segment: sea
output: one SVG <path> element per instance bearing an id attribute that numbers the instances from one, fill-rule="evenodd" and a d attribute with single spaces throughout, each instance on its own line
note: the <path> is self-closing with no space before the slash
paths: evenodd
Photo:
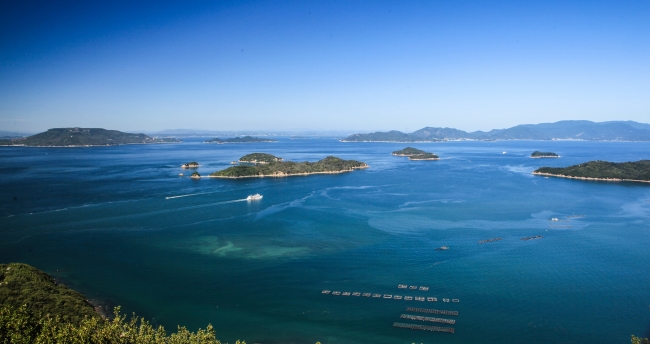
<path id="1" fill-rule="evenodd" d="M 273 343 L 629 343 L 630 335 L 650 336 L 650 183 L 585 181 L 531 175 L 539 166 L 567 166 L 593 160 L 623 162 L 650 158 L 650 142 L 527 141 L 404 143 L 345 143 L 333 138 L 283 138 L 273 143 L 203 144 L 204 138 L 188 138 L 181 144 L 137 145 L 76 148 L 0 147 L 0 263 L 21 262 L 33 265 L 99 303 L 121 307 L 121 314 L 135 314 L 172 332 L 182 325 L 193 331 L 212 323 L 221 342 Z M 230 162 L 252 152 L 270 153 L 290 161 L 316 161 L 330 155 L 367 162 L 371 167 L 349 173 L 278 178 L 216 179 L 191 180 L 181 164 L 197 160 L 201 176 L 230 166 Z M 440 161 L 413 161 L 389 154 L 408 145 L 438 154 Z M 454 333 L 395 328 L 394 323 L 451 327 Z M 454 325 L 400 318 L 404 314 L 454 319 Z M 408 307 L 456 311 L 456 317 L 408 311 Z M 380 298 L 323 294 L 323 290 L 380 294 Z M 534 150 L 558 152 L 560 159 L 530 159 Z M 438 298 L 436 302 L 384 298 L 384 295 Z M 258 192 L 264 198 L 250 203 L 245 197 Z M 399 284 L 418 286 L 418 290 L 397 288 Z"/>

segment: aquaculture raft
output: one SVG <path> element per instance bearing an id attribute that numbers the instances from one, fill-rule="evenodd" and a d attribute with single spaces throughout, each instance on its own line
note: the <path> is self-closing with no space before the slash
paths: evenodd
<path id="1" fill-rule="evenodd" d="M 452 325 L 454 325 L 456 320 L 450 319 L 438 318 L 423 316 L 410 315 L 406 314 L 402 314 L 399 318 L 413 320 L 425 321 L 441 323 Z"/>
<path id="2" fill-rule="evenodd" d="M 438 310 L 434 309 L 416 308 L 412 307 L 408 307 L 406 312 L 416 312 L 434 314 L 449 315 L 454 316 L 458 316 L 458 311 Z"/>
<path id="3" fill-rule="evenodd" d="M 422 330 L 435 332 L 439 332 L 454 333 L 455 329 L 450 327 L 426 326 L 428 325 L 419 325 L 395 322 L 394 324 L 393 322 L 393 327 L 410 329 L 415 330 Z"/>

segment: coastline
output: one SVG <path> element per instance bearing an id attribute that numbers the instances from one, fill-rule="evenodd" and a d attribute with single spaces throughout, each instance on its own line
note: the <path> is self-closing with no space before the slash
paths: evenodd
<path id="1" fill-rule="evenodd" d="M 366 166 L 356 167 L 346 170 L 319 172 L 292 173 L 289 174 L 280 172 L 281 173 L 277 173 L 266 175 L 262 175 L 242 176 L 238 177 L 224 176 L 218 176 L 208 175 L 207 178 L 216 178 L 231 179 L 254 178 L 260 178 L 269 177 L 276 178 L 296 176 L 304 176 L 318 174 L 337 174 L 349 172 L 353 172 L 354 170 L 363 169 L 369 168 L 369 165 L 364 165 Z"/>
<path id="2" fill-rule="evenodd" d="M 268 143 L 279 142 L 275 140 L 271 140 L 269 141 L 261 141 L 243 142 L 209 142 L 205 141 L 202 143 L 207 144 L 243 144 L 262 143 Z"/>
<path id="3" fill-rule="evenodd" d="M 0 145 L 0 147 L 19 147 L 42 148 L 73 148 L 96 147 L 109 147 L 113 146 L 134 145 L 139 145 L 162 144 L 179 144 L 183 142 L 181 141 L 179 142 L 163 142 L 141 143 L 132 143 L 114 144 L 92 145 L 77 145 L 55 146 L 34 146 L 22 144 L 18 145 Z"/>
<path id="4" fill-rule="evenodd" d="M 536 159 L 545 158 L 559 158 L 562 156 L 557 155 L 559 156 L 534 156 L 536 157 L 531 156 L 530 158 Z"/>
<path id="5" fill-rule="evenodd" d="M 534 175 L 547 176 L 564 178 L 573 179 L 593 181 L 597 181 L 618 182 L 622 182 L 626 181 L 631 182 L 637 182 L 650 183 L 650 180 L 638 180 L 632 179 L 610 178 L 602 178 L 580 177 L 562 175 L 546 173 L 536 172 L 535 171 L 531 173 Z"/>

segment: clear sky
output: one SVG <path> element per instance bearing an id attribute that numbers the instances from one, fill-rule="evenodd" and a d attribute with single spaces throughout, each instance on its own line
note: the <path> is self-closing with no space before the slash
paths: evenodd
<path id="1" fill-rule="evenodd" d="M 184 128 L 219 130 L 395 130 L 413 131 L 425 126 L 453 127 L 465 130 L 482 130 L 569 119 L 608 120 L 632 120 L 650 123 L 650 1 L 410 1 L 302 1 L 298 2 L 270 1 L 124 1 L 3 1 L 0 7 L 0 131 L 40 131 L 54 127 L 100 127 L 127 131 Z"/>

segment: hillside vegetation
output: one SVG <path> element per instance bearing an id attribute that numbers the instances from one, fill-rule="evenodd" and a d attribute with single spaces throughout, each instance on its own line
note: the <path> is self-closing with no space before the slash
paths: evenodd
<path id="1" fill-rule="evenodd" d="M 59 284 L 47 274 L 26 264 L 12 263 L 10 264 L 0 264 L 0 304 L 17 308 L 26 304 L 29 312 L 36 314 L 48 314 L 61 317 L 65 321 L 76 323 L 85 317 L 98 317 L 92 306 L 83 295 L 63 285 Z"/>
<path id="2" fill-rule="evenodd" d="M 538 169 L 533 172 L 535 174 L 543 174 L 572 177 L 581 178 L 614 179 L 624 179 L 631 180 L 650 181 L 650 160 L 643 160 L 635 162 L 630 162 L 616 163 L 604 161 L 592 161 L 564 168 L 544 167 Z"/>
<path id="3" fill-rule="evenodd" d="M 205 330 L 200 329 L 196 332 L 190 332 L 184 327 L 178 327 L 177 332 L 168 335 L 162 326 L 154 327 L 145 320 L 134 316 L 129 319 L 124 315 L 120 315 L 120 308 L 116 307 L 113 319 L 105 319 L 98 315 L 82 294 L 57 283 L 51 276 L 27 264 L 13 263 L 9 264 L 0 264 L 0 344 L 52 344 L 59 343 L 82 344 L 206 344 L 221 344 L 216 338 L 215 329 L 209 324 Z M 245 344 L 245 342 L 236 341 L 240 344 Z"/>

